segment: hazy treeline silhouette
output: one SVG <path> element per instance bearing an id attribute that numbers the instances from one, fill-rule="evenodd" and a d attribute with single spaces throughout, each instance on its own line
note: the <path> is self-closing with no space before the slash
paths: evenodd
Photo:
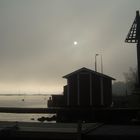
<path id="1" fill-rule="evenodd" d="M 135 68 L 130 67 L 128 72 L 125 72 L 123 73 L 125 81 L 118 81 L 113 83 L 112 87 L 112 91 L 113 95 L 123 96 L 127 94 L 131 94 L 131 93 L 135 86 L 137 82 L 137 69 Z"/>

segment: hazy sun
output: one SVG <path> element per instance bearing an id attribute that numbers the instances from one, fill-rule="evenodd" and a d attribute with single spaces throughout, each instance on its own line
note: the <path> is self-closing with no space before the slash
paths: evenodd
<path id="1" fill-rule="evenodd" d="M 72 43 L 76 46 L 78 43 L 79 42 L 75 41 Z"/>

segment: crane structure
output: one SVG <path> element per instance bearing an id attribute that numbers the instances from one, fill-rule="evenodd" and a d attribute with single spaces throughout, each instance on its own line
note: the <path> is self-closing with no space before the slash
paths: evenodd
<path id="1" fill-rule="evenodd" d="M 126 43 L 136 43 L 137 45 L 136 44 L 137 50 L 137 79 L 136 88 L 140 88 L 140 18 L 139 11 L 136 11 L 136 16 L 132 25 L 127 36 L 125 40 Z"/>

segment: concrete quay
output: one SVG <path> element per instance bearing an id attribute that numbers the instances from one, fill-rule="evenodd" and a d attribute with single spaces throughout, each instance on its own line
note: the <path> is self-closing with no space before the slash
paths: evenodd
<path id="1" fill-rule="evenodd" d="M 23 139 L 27 138 L 36 139 L 40 139 L 57 140 L 81 140 L 84 133 L 86 133 L 94 128 L 95 128 L 102 124 L 94 123 L 82 123 L 84 124 L 78 123 L 80 124 L 74 123 L 39 123 L 21 122 L 0 122 L 0 137 L 3 138 L 18 138 Z"/>
<path id="2" fill-rule="evenodd" d="M 125 125 L 115 124 L 111 124 L 91 123 L 44 123 L 40 123 L 20 122 L 0 122 L 0 138 L 3 139 L 11 138 L 16 139 L 28 139 L 38 140 L 42 139 L 53 140 L 105 140 L 103 139 L 112 140 L 125 140 L 123 139 L 132 140 L 139 140 L 140 138 L 140 125 L 132 124 Z"/>

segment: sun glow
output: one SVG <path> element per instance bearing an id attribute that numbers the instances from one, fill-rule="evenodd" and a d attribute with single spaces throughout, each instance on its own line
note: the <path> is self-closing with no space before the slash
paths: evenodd
<path id="1" fill-rule="evenodd" d="M 75 46 L 79 44 L 77 43 L 79 42 L 75 41 L 73 43 Z"/>

